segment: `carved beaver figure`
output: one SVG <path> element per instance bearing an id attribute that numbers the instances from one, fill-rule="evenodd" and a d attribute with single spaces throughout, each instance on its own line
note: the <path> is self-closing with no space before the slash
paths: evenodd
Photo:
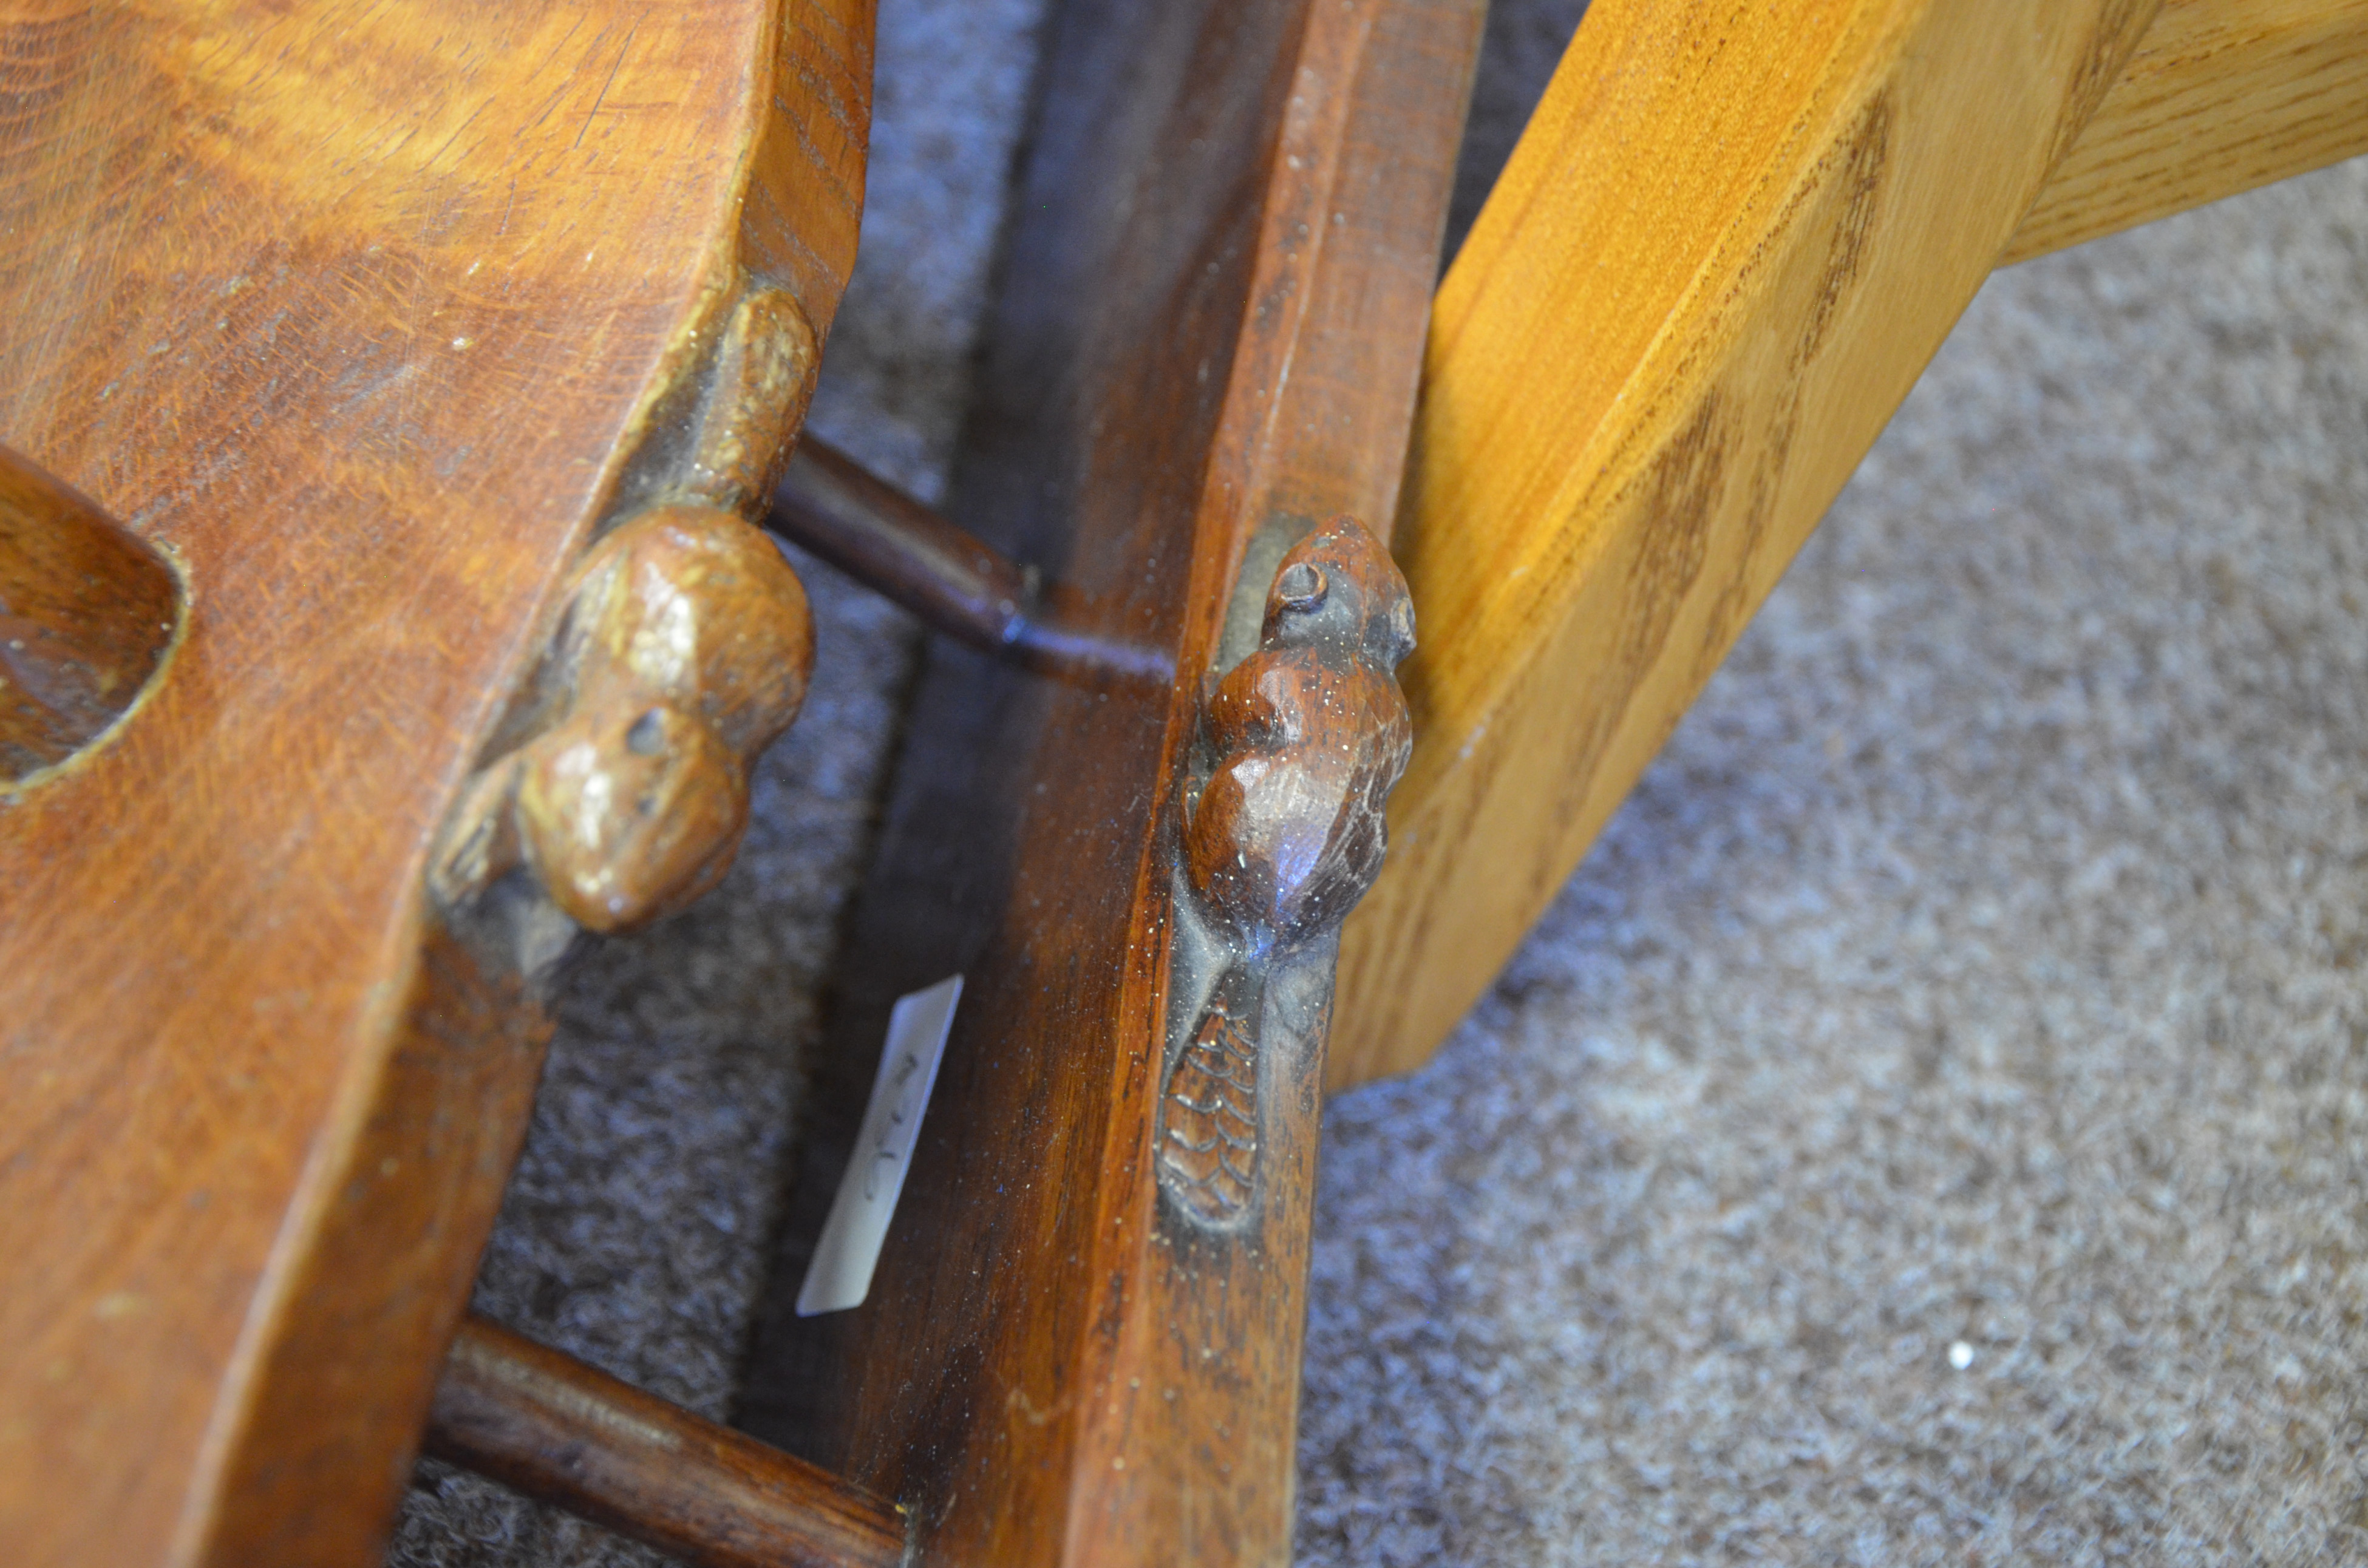
<path id="1" fill-rule="evenodd" d="M 1384 804 L 1406 761 L 1412 736 L 1407 710 L 1392 672 L 1414 646 L 1413 614 L 1404 578 L 1385 551 L 1357 520 L 1342 516 L 1296 545 L 1284 556 L 1267 603 L 1260 647 L 1223 677 L 1206 706 L 1205 733 L 1219 760 L 1190 811 L 1185 835 L 1185 868 L 1193 889 L 1242 930 L 1253 948 L 1305 938 L 1338 924 L 1378 874 L 1385 847 Z"/>
<path id="2" fill-rule="evenodd" d="M 1413 646 L 1413 619 L 1405 582 L 1386 552 L 1359 522 L 1343 516 L 1286 553 L 1267 602 L 1260 646 L 1218 682 L 1204 710 L 1204 734 L 1215 765 L 1187 812 L 1182 869 L 1204 912 L 1238 938 L 1189 1030 L 1172 1045 L 1163 1089 L 1156 1156 L 1163 1187 L 1187 1217 L 1203 1226 L 1224 1229 L 1247 1221 L 1257 1210 L 1262 1121 L 1260 1092 L 1269 1039 L 1320 1028 L 1331 960 L 1307 946 L 1337 926 L 1379 872 L 1385 846 L 1384 805 L 1411 749 L 1410 716 L 1392 672 Z M 1299 1001 L 1277 1010 L 1268 993 L 1277 981 Z"/>

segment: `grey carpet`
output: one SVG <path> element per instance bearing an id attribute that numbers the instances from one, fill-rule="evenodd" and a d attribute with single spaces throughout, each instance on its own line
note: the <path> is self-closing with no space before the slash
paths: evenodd
<path id="1" fill-rule="evenodd" d="M 1326 1122 L 1304 1434 L 1301 1559 L 1311 1563 L 2368 1562 L 2368 160 L 1994 277 L 1788 577 L 1498 986 L 1424 1074 L 1343 1097 Z"/>
<path id="2" fill-rule="evenodd" d="M 1508 973 L 1429 1071 L 1338 1100 L 1327 1115 L 1303 1429 L 1300 1556 L 1307 1563 L 2368 1562 L 2362 1374 L 2368 1358 L 2368 161 L 2000 274 L 1986 290 L 1829 519 Z M 912 652 L 910 624 L 807 562 L 825 652 L 809 710 L 764 769 L 749 850 L 714 900 L 643 938 L 603 946 L 576 972 L 529 1143 L 479 1284 L 486 1311 L 703 1411 L 727 1407 L 846 896 L 859 872 Z M 1033 47 L 1039 0 L 883 0 L 879 122 L 863 260 L 832 345 L 816 426 L 926 494 L 951 452 Z M 430 1464 L 404 1510 L 393 1560 L 410 1567 L 649 1563 L 654 1556 Z M 1476 136 L 1497 142 L 1571 6 L 1502 4 Z"/>

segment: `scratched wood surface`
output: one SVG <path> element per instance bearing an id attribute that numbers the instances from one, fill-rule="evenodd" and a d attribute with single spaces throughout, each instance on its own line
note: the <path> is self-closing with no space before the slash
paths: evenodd
<path id="1" fill-rule="evenodd" d="M 2010 264 L 2368 152 L 2368 0 L 2166 0 L 2127 65 L 2010 240 L 1999 264 Z"/>
<path id="2" fill-rule="evenodd" d="M 1288 1560 L 1321 1036 L 1265 1083 L 1258 1214 L 1210 1229 L 1162 1198 L 1155 1154 L 1173 959 L 1179 779 L 1201 728 L 1204 688 L 1241 585 L 1252 644 L 1285 547 L 1336 513 L 1391 517 L 1481 10 L 1472 0 L 1073 0 L 1058 13 L 986 369 L 953 490 L 956 519 L 1065 585 L 1101 637 L 1166 654 L 1174 678 L 1133 681 L 1018 673 L 947 643 L 932 648 L 883 840 L 851 926 L 834 1042 L 770 1302 L 788 1304 L 842 1171 L 894 997 L 961 970 L 967 985 L 895 1220 L 864 1306 L 765 1326 L 741 1415 L 744 1425 L 907 1506 L 928 1562 L 1270 1563 Z"/>
<path id="3" fill-rule="evenodd" d="M 825 328 L 853 256 L 870 106 L 870 0 L 735 1 L 681 13 L 616 5 L 18 3 L 0 7 L 0 440 L 92 497 L 171 561 L 188 585 L 188 625 L 154 693 L 103 746 L 0 799 L 0 1536 L 16 1563 L 365 1562 L 409 1466 L 433 1381 L 522 1129 L 544 1028 L 523 988 L 434 926 L 421 887 L 428 846 L 494 722 L 541 646 L 570 565 L 685 389 L 735 292 L 764 284 Z"/>
<path id="4" fill-rule="evenodd" d="M 1865 0 L 1711 12 L 1673 0 L 1596 0 L 1438 296 L 1397 540 L 1424 639 L 1402 676 L 1415 709 L 1417 751 L 1394 801 L 1391 861 L 1346 930 L 1328 1080 L 1335 1087 L 1420 1065 L 1489 983 L 1656 750 L 1910 387 L 2114 82 L 2153 17 L 2155 0 Z"/>

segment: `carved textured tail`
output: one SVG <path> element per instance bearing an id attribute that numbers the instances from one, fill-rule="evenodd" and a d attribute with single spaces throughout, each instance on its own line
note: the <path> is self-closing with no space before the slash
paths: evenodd
<path id="1" fill-rule="evenodd" d="M 1189 1040 L 1170 1069 L 1162 1099 L 1156 1155 L 1168 1191 L 1189 1212 L 1204 1223 L 1223 1224 L 1247 1212 L 1254 1190 L 1258 1152 L 1259 1022 L 1256 975 L 1235 964 L 1221 980 Z"/>

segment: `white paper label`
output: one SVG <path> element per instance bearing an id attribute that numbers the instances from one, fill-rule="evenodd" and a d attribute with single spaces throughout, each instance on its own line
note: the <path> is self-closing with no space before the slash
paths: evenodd
<path id="1" fill-rule="evenodd" d="M 963 982 L 960 974 L 900 998 L 892 1011 L 885 1047 L 854 1150 L 803 1282 L 795 1309 L 800 1317 L 852 1308 L 864 1301 L 902 1187 L 941 1059 Z"/>

